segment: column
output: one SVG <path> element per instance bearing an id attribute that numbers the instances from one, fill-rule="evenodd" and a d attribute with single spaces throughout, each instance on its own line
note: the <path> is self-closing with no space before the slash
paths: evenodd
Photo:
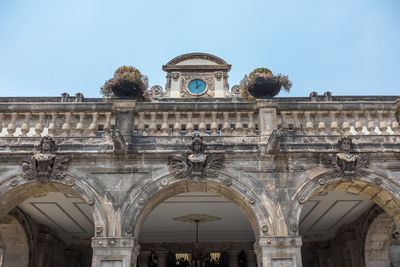
<path id="1" fill-rule="evenodd" d="M 149 258 L 151 253 L 150 251 L 140 251 L 139 255 L 138 256 L 138 263 L 139 267 L 148 267 Z"/>
<path id="2" fill-rule="evenodd" d="M 247 267 L 257 267 L 257 262 L 256 255 L 254 251 L 255 250 L 246 250 L 245 253 L 246 253 Z"/>
<path id="3" fill-rule="evenodd" d="M 136 261 L 140 248 L 135 238 L 104 238 L 96 237 L 92 239 L 92 246 L 93 250 L 92 267 L 136 267 Z"/>
<path id="4" fill-rule="evenodd" d="M 239 253 L 239 251 L 228 251 L 229 267 L 239 267 L 238 259 Z"/>
<path id="5" fill-rule="evenodd" d="M 124 139 L 125 142 L 130 143 L 132 142 L 132 138 L 134 133 L 134 113 L 136 105 L 136 101 L 134 100 L 114 100 L 114 107 L 116 110 L 116 115 L 115 130 L 119 130 L 119 131 Z"/>
<path id="6" fill-rule="evenodd" d="M 157 260 L 157 267 L 166 267 L 167 265 L 167 261 L 168 251 L 156 251 L 155 254 L 156 252 Z"/>
<path id="7" fill-rule="evenodd" d="M 269 136 L 273 131 L 273 130 L 277 129 L 277 100 L 275 99 L 257 99 L 257 108 L 259 111 L 259 126 L 258 124 L 259 131 L 261 136 Z"/>
<path id="8" fill-rule="evenodd" d="M 302 267 L 301 254 L 301 249 L 302 241 L 300 237 L 263 237 L 256 241 L 254 246 L 257 257 L 258 262 L 258 266 L 263 267 L 273 267 L 277 266 L 282 267 Z"/>

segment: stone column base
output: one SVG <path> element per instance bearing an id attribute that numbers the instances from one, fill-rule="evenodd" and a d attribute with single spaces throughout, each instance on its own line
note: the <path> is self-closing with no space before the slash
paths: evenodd
<path id="1" fill-rule="evenodd" d="M 136 266 L 136 261 L 140 248 L 135 238 L 96 238 L 92 238 L 92 246 L 93 250 L 92 267 L 127 267 Z"/>
<path id="2" fill-rule="evenodd" d="M 277 266 L 282 267 L 302 267 L 301 254 L 301 249 L 302 241 L 301 237 L 266 237 L 264 238 L 260 238 L 254 245 L 256 254 L 257 256 L 258 266 L 267 267 L 273 267 Z"/>

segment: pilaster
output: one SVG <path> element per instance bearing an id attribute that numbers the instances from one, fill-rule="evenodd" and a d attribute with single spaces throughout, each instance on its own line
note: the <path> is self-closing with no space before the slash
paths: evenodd
<path id="1" fill-rule="evenodd" d="M 278 104 L 277 99 L 257 99 L 257 108 L 259 112 L 259 127 L 260 135 L 263 136 L 269 136 L 276 128 L 277 130 L 277 106 Z"/>
<path id="2" fill-rule="evenodd" d="M 136 267 L 137 256 L 141 248 L 135 238 L 96 238 L 98 237 L 92 239 L 93 256 L 92 261 L 92 267 Z"/>
<path id="3" fill-rule="evenodd" d="M 299 237 L 264 237 L 266 238 L 261 238 L 257 241 L 254 246 L 257 257 L 258 262 L 258 266 L 263 267 L 272 267 L 276 266 L 289 267 L 302 267 L 301 255 L 301 251 L 302 239 Z"/>
<path id="4" fill-rule="evenodd" d="M 114 100 L 114 107 L 116 111 L 116 115 L 115 130 L 119 130 L 119 131 L 124 139 L 125 142 L 130 143 L 132 142 L 132 138 L 134 133 L 134 119 L 135 115 L 134 113 L 136 106 L 136 100 Z"/>

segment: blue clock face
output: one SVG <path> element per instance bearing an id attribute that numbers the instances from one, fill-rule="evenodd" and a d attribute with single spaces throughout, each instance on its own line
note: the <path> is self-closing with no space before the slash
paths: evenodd
<path id="1" fill-rule="evenodd" d="M 199 79 L 195 79 L 190 82 L 188 86 L 188 90 L 193 94 L 201 94 L 205 92 L 206 88 L 206 83 L 203 81 Z"/>

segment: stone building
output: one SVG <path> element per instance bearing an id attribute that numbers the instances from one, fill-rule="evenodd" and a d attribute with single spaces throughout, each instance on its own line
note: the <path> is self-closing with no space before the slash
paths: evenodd
<path id="1" fill-rule="evenodd" d="M 154 99 L 151 103 L 117 99 L 112 101 L 64 94 L 60 97 L 0 97 L 0 267 L 86 267 L 91 266 L 112 267 L 221 266 L 237 267 L 274 266 L 320 267 L 325 266 L 400 266 L 400 168 L 400 131 L 399 124 L 400 96 L 333 96 L 328 92 L 323 95 L 311 93 L 309 97 L 287 97 L 244 102 L 236 85 L 229 89 L 228 74 L 231 66 L 216 56 L 196 53 L 178 56 L 162 67 L 168 77 L 165 88 L 153 86 Z"/>

